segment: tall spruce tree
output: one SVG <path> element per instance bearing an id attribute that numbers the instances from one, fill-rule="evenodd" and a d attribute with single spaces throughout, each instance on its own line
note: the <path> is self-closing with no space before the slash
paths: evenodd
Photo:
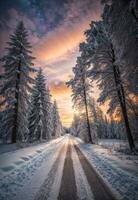
<path id="1" fill-rule="evenodd" d="M 31 142 L 38 140 L 47 139 L 49 139 L 49 134 L 47 131 L 47 117 L 48 117 L 47 113 L 48 105 L 50 104 L 49 91 L 50 90 L 47 90 L 45 82 L 45 77 L 43 74 L 42 70 L 40 69 L 38 72 L 38 73 L 35 80 L 35 86 L 34 86 L 32 94 L 30 107 L 28 120 L 29 122 L 29 132 L 28 141 Z"/>
<path id="2" fill-rule="evenodd" d="M 1 78 L 3 83 L 1 87 L 0 95 L 2 96 L 1 106 L 4 108 L 4 112 L 1 125 L 2 137 L 3 138 L 7 137 L 8 139 L 11 135 L 11 139 L 12 143 L 14 143 L 18 140 L 24 141 L 26 136 L 28 132 L 27 125 L 28 127 L 27 120 L 27 116 L 26 116 L 28 104 L 28 96 L 31 89 L 30 85 L 33 83 L 33 79 L 30 77 L 30 73 L 36 71 L 32 68 L 33 64 L 32 62 L 33 58 L 31 55 L 31 46 L 29 42 L 28 41 L 28 34 L 24 26 L 23 22 L 19 22 L 19 23 L 16 28 L 14 34 L 10 36 L 10 42 L 8 42 L 8 48 L 6 48 L 6 54 L 1 60 L 3 66 L 4 72 Z"/>

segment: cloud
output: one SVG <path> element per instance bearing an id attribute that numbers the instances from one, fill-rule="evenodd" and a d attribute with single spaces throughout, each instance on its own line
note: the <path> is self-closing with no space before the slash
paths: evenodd
<path id="1" fill-rule="evenodd" d="M 0 49 L 0 53 L 4 52 L 4 50 L 7 45 L 7 43 L 5 42 L 9 41 L 9 35 L 13 33 L 19 21 L 23 21 L 27 30 L 29 34 L 29 42 L 34 44 L 39 41 L 40 38 L 38 37 L 37 28 L 34 22 L 26 15 L 21 12 L 19 12 L 13 8 L 12 8 L 8 10 L 6 16 L 1 17 L 0 22 L 0 29 L 1 27 L 0 36 L 0 43 L 1 41 Z"/>
<path id="2" fill-rule="evenodd" d="M 72 68 L 75 64 L 76 60 L 76 58 L 79 54 L 78 53 L 78 48 L 74 48 L 72 51 L 68 51 L 67 53 L 60 57 L 56 60 L 50 62 L 52 63 L 48 64 L 44 64 L 46 65 L 41 64 L 38 61 L 38 67 L 39 65 L 39 64 L 42 65 L 43 70 L 46 75 L 47 75 L 49 83 L 50 82 L 56 80 L 64 81 L 64 82 L 68 80 L 70 75 L 72 74 Z"/>
<path id="3" fill-rule="evenodd" d="M 70 88 L 66 88 L 65 81 L 67 81 L 72 74 L 72 67 L 75 65 L 76 59 L 79 54 L 79 43 L 84 40 L 84 32 L 89 26 L 91 20 L 98 20 L 100 17 L 101 9 L 102 9 L 99 5 L 99 1 L 93 2 L 95 1 L 84 0 L 86 1 L 80 0 L 78 1 L 72 1 L 67 5 L 69 9 L 63 22 L 53 30 L 49 31 L 47 34 L 42 37 L 40 41 L 35 45 L 34 50 L 34 55 L 38 56 L 37 62 L 42 64 L 44 72 L 48 76 L 50 87 L 53 98 L 56 98 L 58 105 L 60 114 L 63 124 L 68 126 L 72 120 L 74 111 L 72 107 L 71 92 Z"/>
<path id="4" fill-rule="evenodd" d="M 65 54 L 70 50 L 75 48 L 83 39 L 84 41 L 84 32 L 88 27 L 89 24 L 91 20 L 96 20 L 100 18 L 100 10 L 101 8 L 98 0 L 97 3 L 93 3 L 96 1 L 92 1 L 88 0 L 84 1 L 80 0 L 81 1 L 71 1 L 71 3 L 68 3 L 69 10 L 68 11 L 65 18 L 61 24 L 53 30 L 48 32 L 47 34 L 42 37 L 34 47 L 34 53 L 39 60 L 44 62 L 48 62 L 49 63 L 54 61 L 52 60 L 56 60 L 59 57 L 63 56 Z M 93 5 L 93 10 L 92 8 Z"/>
<path id="5" fill-rule="evenodd" d="M 68 88 L 67 87 L 65 83 L 65 82 L 57 80 L 56 80 L 52 82 L 51 81 L 50 87 L 53 94 L 56 93 L 57 94 L 58 93 L 59 94 L 64 93 L 65 94 L 66 92 L 67 94 L 70 89 Z"/>
<path id="6" fill-rule="evenodd" d="M 24 12 L 20 10 L 15 9 L 14 7 L 9 9 L 7 13 L 4 17 L 0 19 L 0 28 L 1 26 L 0 36 L 1 44 L 0 49 L 0 53 L 2 53 L 8 39 L 9 35 L 13 31 L 19 20 L 23 20 L 27 29 L 28 29 L 30 34 L 29 39 L 33 47 L 33 56 L 36 56 L 35 64 L 37 67 L 41 67 L 46 75 L 53 97 L 57 100 L 61 117 L 64 124 L 70 124 L 73 116 L 73 112 L 71 98 L 71 93 L 70 89 L 66 87 L 65 83 L 69 78 L 72 74 L 72 67 L 75 65 L 76 59 L 79 54 L 79 43 L 84 40 L 84 32 L 89 26 L 91 20 L 98 20 L 100 17 L 102 8 L 100 4 L 100 0 L 60 0 L 61 4 L 60 7 L 60 3 L 56 4 L 57 1 L 51 1 L 49 2 L 55 2 L 46 4 L 50 1 L 41 1 L 34 1 L 38 3 L 37 8 L 31 4 L 30 10 Z M 42 6 L 39 4 L 43 2 Z M 27 2 L 32 2 L 31 0 Z M 54 6 L 56 8 L 53 10 Z"/>

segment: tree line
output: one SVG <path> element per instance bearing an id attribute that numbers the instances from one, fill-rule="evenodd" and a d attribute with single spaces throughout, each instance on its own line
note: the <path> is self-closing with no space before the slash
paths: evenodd
<path id="1" fill-rule="evenodd" d="M 0 77 L 0 140 L 3 142 L 10 142 L 14 143 L 19 142 L 27 142 L 31 143 L 37 141 L 48 140 L 53 137 L 57 137 L 61 135 L 63 131 L 62 125 L 60 119 L 57 106 L 56 101 L 52 102 L 51 99 L 51 95 L 47 84 L 46 79 L 41 68 L 39 70 L 34 67 L 33 60 L 36 59 L 32 56 L 31 45 L 28 40 L 28 33 L 24 26 L 23 22 L 19 22 L 14 32 L 10 37 L 10 41 L 8 43 L 5 54 L 1 59 L 1 63 L 3 71 Z"/>
<path id="2" fill-rule="evenodd" d="M 82 134 L 82 128 L 78 133 L 78 122 L 83 127 L 85 127 L 85 138 L 93 144 L 96 137 L 106 137 L 110 138 L 112 132 L 111 129 L 116 127 L 116 133 L 114 137 L 117 137 L 119 130 L 120 134 L 125 132 L 129 145 L 131 151 L 135 151 L 134 139 L 137 138 L 138 110 L 138 104 L 137 100 L 138 94 L 138 24 L 138 3 L 134 0 L 129 1 L 119 0 L 114 0 L 110 1 L 103 1 L 104 7 L 103 13 L 100 21 L 92 21 L 88 30 L 85 31 L 86 40 L 80 44 L 79 48 L 80 54 L 73 69 L 74 77 L 67 82 L 67 86 L 72 88 L 72 98 L 75 107 L 82 111 L 82 114 L 79 121 L 77 116 L 73 121 L 72 128 L 77 127 L 78 134 Z M 111 116 L 109 122 L 99 109 L 99 105 L 104 104 L 108 102 L 108 109 L 107 113 Z M 96 84 L 100 93 L 96 103 L 94 102 L 93 95 L 93 85 Z M 115 116 L 117 116 L 121 119 L 117 122 L 113 121 Z M 125 131 L 121 128 L 123 123 Z M 108 130 L 110 125 L 110 131 Z"/>

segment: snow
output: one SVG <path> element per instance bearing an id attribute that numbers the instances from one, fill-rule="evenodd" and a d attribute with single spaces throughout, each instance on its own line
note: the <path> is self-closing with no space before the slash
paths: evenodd
<path id="1" fill-rule="evenodd" d="M 63 152 L 62 151 L 62 156 L 60 158 L 60 164 L 59 164 L 55 175 L 55 179 L 51 188 L 51 189 L 48 200 L 57 200 L 57 199 L 59 192 L 61 183 L 62 175 L 64 164 L 64 162 L 66 154 L 67 148 L 66 149 L 67 145 L 68 142 L 66 140 L 65 146 L 66 146 Z"/>
<path id="2" fill-rule="evenodd" d="M 72 157 L 75 174 L 75 177 L 77 189 L 78 196 L 80 200 L 85 200 L 83 199 L 90 200 L 94 200 L 94 197 L 91 191 L 91 189 L 88 182 L 83 170 L 80 162 L 75 149 L 72 145 Z"/>
<path id="3" fill-rule="evenodd" d="M 77 195 L 80 200 L 86 199 L 87 200 L 95 200 L 86 176 L 82 167 L 76 151 L 73 145 L 74 142 L 78 146 L 94 168 L 104 181 L 108 185 L 119 200 L 138 200 L 138 156 L 130 155 L 125 155 L 119 152 L 111 151 L 107 148 L 103 148 L 103 146 L 99 145 L 85 144 L 81 139 L 73 137 L 69 135 L 65 135 L 57 139 L 44 143 L 34 146 L 8 152 L 4 153 L 0 155 L 0 163 L 1 161 L 0 170 L 0 200 L 32 200 L 32 199 L 36 200 L 40 199 L 41 200 L 45 199 L 50 200 L 56 200 L 58 196 L 60 189 L 63 172 L 64 162 L 67 150 L 68 144 L 69 142 L 71 145 L 71 156 L 72 158 L 77 190 Z M 114 141 L 108 140 L 110 141 L 101 141 L 105 144 L 112 144 L 119 143 Z"/>
<path id="4" fill-rule="evenodd" d="M 9 166 L 14 166 L 14 168 L 16 168 L 15 166 L 17 162 L 21 161 L 23 162 L 30 161 L 35 157 L 37 157 L 37 155 L 45 150 L 46 144 L 47 146 L 47 147 L 53 143 L 60 141 L 63 138 L 59 138 L 61 139 L 54 140 L 49 143 L 45 143 L 34 146 L 29 146 L 31 147 L 24 148 L 9 152 L 4 153 L 0 155 L 0 159 L 1 163 L 0 168 L 0 175 L 4 174 L 2 173 L 3 169 Z"/>
<path id="5" fill-rule="evenodd" d="M 20 148 L 17 144 L 0 144 L 0 154 L 7 152 L 16 150 Z"/>
<path id="6" fill-rule="evenodd" d="M 134 161 L 138 161 L 138 156 L 127 156 L 126 158 L 126 155 L 120 154 L 119 158 L 117 153 L 117 155 L 113 154 L 112 153 L 109 149 L 105 149 L 102 147 L 97 145 L 85 144 L 77 139 L 76 143 L 89 161 L 95 168 L 97 172 L 110 188 L 117 197 L 122 200 L 134 200 L 138 199 L 138 163 Z"/>
<path id="7" fill-rule="evenodd" d="M 113 150 L 118 150 L 123 148 L 127 148 L 128 150 L 128 142 L 126 140 L 112 139 L 98 139 L 98 145 L 99 145 L 106 148 Z"/>
<path id="8" fill-rule="evenodd" d="M 55 161 L 58 151 L 62 145 L 60 144 L 64 143 L 65 137 L 61 137 L 57 139 L 52 141 L 47 144 L 39 145 L 35 147 L 31 147 L 8 153 L 5 153 L 0 156 L 0 160 L 2 164 L 1 168 L 0 181 L 0 189 L 1 191 L 0 196 L 0 200 L 4 200 L 21 199 L 18 197 L 22 196 L 22 199 L 31 200 L 40 186 L 43 182 L 47 174 L 51 168 L 54 161 Z M 22 161 L 21 163 L 18 161 Z"/>

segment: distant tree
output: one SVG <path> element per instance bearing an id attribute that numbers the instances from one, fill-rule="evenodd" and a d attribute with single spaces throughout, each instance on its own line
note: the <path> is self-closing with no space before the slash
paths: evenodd
<path id="1" fill-rule="evenodd" d="M 53 116 L 52 120 L 53 126 L 53 132 L 52 136 L 57 137 L 62 135 L 63 127 L 62 129 L 62 124 L 61 123 L 59 114 L 57 104 L 55 99 L 53 106 L 52 114 Z"/>
<path id="2" fill-rule="evenodd" d="M 52 119 L 53 115 L 52 117 L 53 113 L 52 114 L 53 110 L 53 105 L 51 101 L 51 97 L 49 88 L 48 88 L 46 84 L 45 88 L 46 86 L 45 99 L 45 105 L 44 112 L 45 122 L 44 126 L 45 126 L 43 133 L 43 139 L 50 139 L 52 135 L 53 131 L 53 117 Z"/>
<path id="3" fill-rule="evenodd" d="M 26 136 L 28 133 L 27 111 L 28 107 L 28 96 L 31 89 L 30 85 L 34 82 L 29 73 L 36 71 L 32 68 L 33 64 L 32 62 L 33 58 L 31 55 L 31 46 L 28 40 L 28 34 L 24 26 L 23 22 L 19 22 L 13 35 L 10 36 L 10 42 L 8 42 L 9 47 L 7 48 L 6 54 L 1 60 L 4 71 L 3 75 L 1 77 L 2 84 L 0 89 L 1 101 L 1 105 L 4 109 L 4 113 L 2 117 L 1 130 L 2 134 L 2 138 L 7 138 L 11 137 L 12 144 L 13 142 L 14 144 L 17 140 L 24 141 Z"/>
<path id="4" fill-rule="evenodd" d="M 74 136 L 79 137 L 80 129 L 80 117 L 78 115 L 74 115 L 74 116 L 71 126 L 71 134 Z"/>
<path id="5" fill-rule="evenodd" d="M 73 118 L 73 121 L 71 127 L 71 133 L 73 136 L 81 138 L 83 141 L 88 142 L 89 142 L 89 137 L 87 133 L 88 129 L 87 131 L 88 127 L 87 126 L 87 121 L 85 112 L 81 112 L 79 115 L 79 116 L 74 115 L 76 116 Z"/>

